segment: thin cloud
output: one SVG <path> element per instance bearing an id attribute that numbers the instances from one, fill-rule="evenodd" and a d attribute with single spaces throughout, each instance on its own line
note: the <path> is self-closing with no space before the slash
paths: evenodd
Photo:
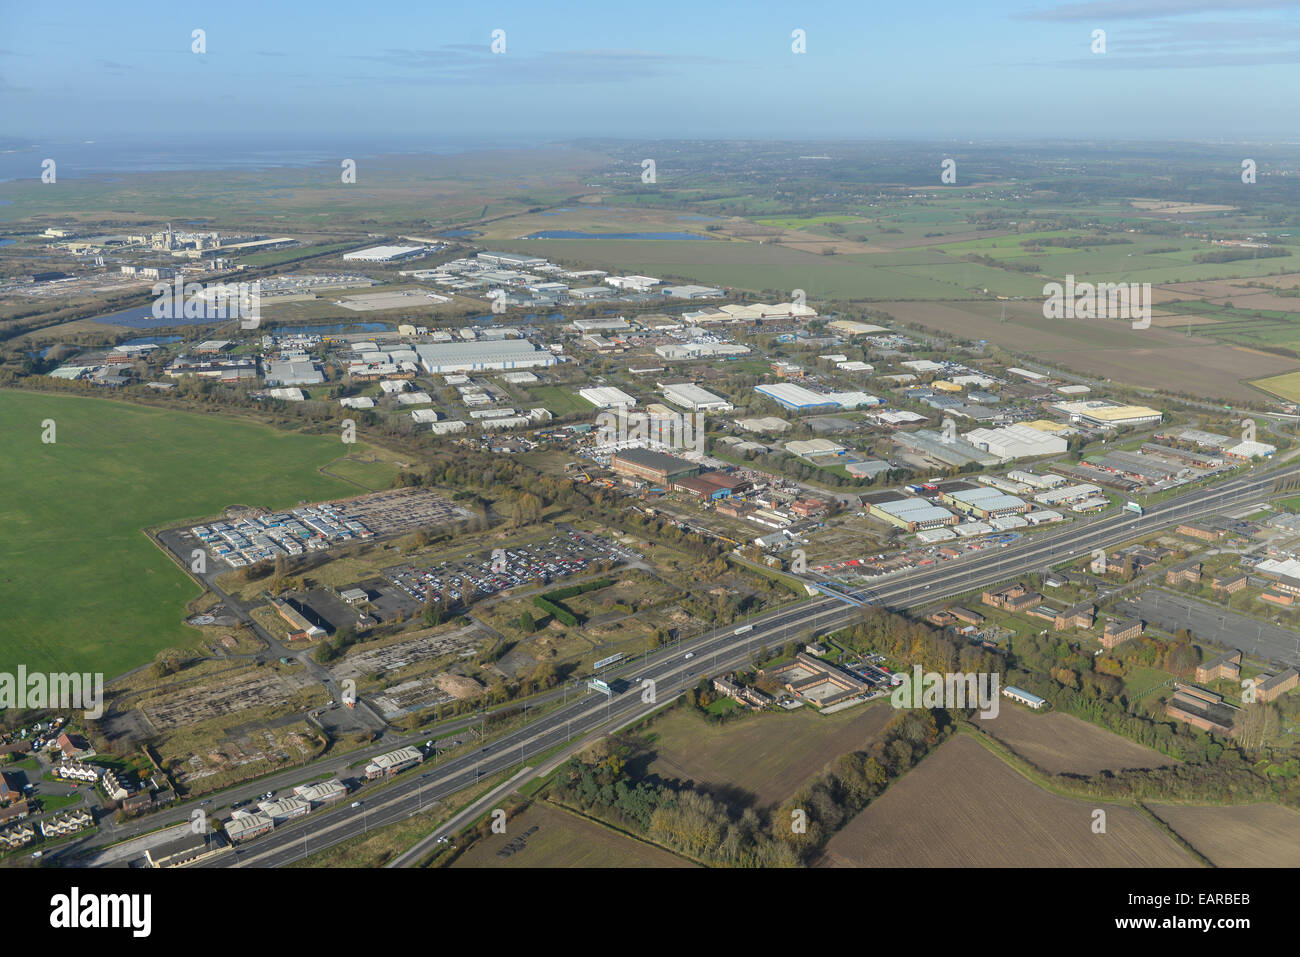
<path id="1" fill-rule="evenodd" d="M 1091 21 L 1104 18 L 1109 20 L 1130 19 L 1148 19 L 1225 12 L 1235 13 L 1269 11 L 1300 7 L 1300 0 L 1095 0 L 1095 2 L 1078 2 L 1047 9 L 1028 11 L 1017 15 L 1018 19 L 1041 21 Z"/>

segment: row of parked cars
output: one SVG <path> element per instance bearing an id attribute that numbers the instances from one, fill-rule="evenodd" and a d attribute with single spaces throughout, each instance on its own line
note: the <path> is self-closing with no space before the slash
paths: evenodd
<path id="1" fill-rule="evenodd" d="M 601 538 L 568 531 L 567 535 L 556 535 L 545 541 L 494 552 L 487 560 L 471 564 L 445 562 L 423 571 L 413 566 L 389 570 L 390 578 L 411 597 L 422 603 L 430 592 L 434 600 L 443 599 L 449 606 L 458 603 L 471 585 L 481 595 L 490 595 L 502 590 L 521 586 L 540 579 L 544 583 L 584 571 L 601 560 L 621 561 L 631 556 L 626 551 Z"/>

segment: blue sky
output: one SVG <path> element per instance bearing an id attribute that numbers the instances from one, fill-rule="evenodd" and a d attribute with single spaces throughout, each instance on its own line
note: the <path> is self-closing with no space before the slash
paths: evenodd
<path id="1" fill-rule="evenodd" d="M 1097 2 L 1022 0 L 835 3 L 580 2 L 567 4 L 290 2 L 41 4 L 0 0 L 0 136 L 71 139 L 266 138 L 285 145 L 363 137 L 371 144 L 588 136 L 647 138 L 695 137 L 840 138 L 1296 139 L 1300 132 L 1300 0 L 1104 0 Z M 207 53 L 191 53 L 191 30 L 206 30 Z M 791 32 L 806 30 L 807 54 L 791 53 Z M 1095 29 L 1106 30 L 1106 54 L 1089 51 Z M 505 30 L 506 53 L 489 52 L 494 29 Z"/>

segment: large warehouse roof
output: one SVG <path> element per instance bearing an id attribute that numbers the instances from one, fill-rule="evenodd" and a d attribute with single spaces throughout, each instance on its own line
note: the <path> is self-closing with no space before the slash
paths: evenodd
<path id="1" fill-rule="evenodd" d="M 436 373 L 494 368 L 501 369 L 554 364 L 558 361 L 554 356 L 525 339 L 460 342 L 418 345 L 414 348 L 427 372 Z"/>

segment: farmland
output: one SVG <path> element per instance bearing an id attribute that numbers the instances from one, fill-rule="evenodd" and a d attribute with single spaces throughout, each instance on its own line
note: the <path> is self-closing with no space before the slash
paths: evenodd
<path id="1" fill-rule="evenodd" d="M 663 849 L 641 842 L 561 809 L 544 804 L 535 804 L 511 821 L 506 834 L 491 834 L 478 842 L 454 862 L 453 868 L 500 867 L 549 868 L 556 867 L 646 868 L 691 867 L 690 863 Z M 505 857 L 497 856 L 503 847 L 535 826 L 536 831 L 522 839 L 524 847 Z"/>
<path id="2" fill-rule="evenodd" d="M 1154 750 L 1144 747 L 1071 715 L 1059 712 L 1037 714 L 1005 702 L 995 719 L 980 720 L 980 726 L 1030 762 L 1046 772 L 1090 775 L 1105 770 L 1159 767 L 1178 763 Z"/>
<path id="3" fill-rule="evenodd" d="M 145 527 L 216 514 L 230 504 L 255 504 L 278 508 L 309 500 L 356 494 L 356 486 L 316 471 L 341 458 L 338 440 L 287 433 L 238 420 L 162 410 L 104 400 L 6 391 L 0 395 L 0 431 L 10 437 L 10 450 L 0 461 L 0 484 L 7 492 L 0 509 L 0 554 L 4 555 L 0 602 L 7 611 L 0 625 L 0 658 L 36 669 L 101 671 L 108 677 L 147 662 L 161 648 L 190 646 L 199 635 L 182 624 L 185 603 L 199 596 L 197 587 L 140 532 Z M 56 423 L 56 443 L 41 443 L 42 422 L 50 418 Z"/>
<path id="4" fill-rule="evenodd" d="M 671 710 L 651 726 L 656 756 L 648 769 L 650 773 L 689 782 L 741 804 L 765 809 L 787 799 L 825 766 L 840 755 L 865 748 L 896 713 L 891 708 L 880 704 L 824 717 L 805 709 L 783 714 L 762 713 L 719 726 L 706 726 L 698 715 L 684 709 Z"/>
<path id="5" fill-rule="evenodd" d="M 1185 840 L 1218 867 L 1294 867 L 1300 860 L 1300 813 L 1277 805 L 1259 804 L 1224 807 L 1204 807 L 1154 804 L 1150 809 Z"/>
<path id="6" fill-rule="evenodd" d="M 1197 862 L 1149 820 L 1132 808 L 1106 804 L 1106 833 L 1092 833 L 1092 813 L 1097 804 L 1054 795 L 1037 787 L 968 735 L 959 735 L 948 741 L 879 797 L 828 842 L 819 866 L 1046 867 L 1191 867 Z"/>
<path id="7" fill-rule="evenodd" d="M 1000 303 L 921 303 L 889 301 L 878 303 L 879 309 L 900 320 L 966 339 L 982 339 L 1048 363 L 1061 364 L 1085 374 L 1173 392 L 1187 392 L 1189 383 L 1196 383 L 1198 394 L 1236 401 L 1258 400 L 1260 393 L 1249 384 L 1252 380 L 1296 369 L 1296 360 L 1187 335 L 1179 328 L 1160 329 L 1155 319 L 1151 329 L 1135 330 L 1126 322 L 1102 320 L 1050 320 L 1043 317 L 1040 302 L 1007 302 L 1005 322 L 1000 321 Z"/>

